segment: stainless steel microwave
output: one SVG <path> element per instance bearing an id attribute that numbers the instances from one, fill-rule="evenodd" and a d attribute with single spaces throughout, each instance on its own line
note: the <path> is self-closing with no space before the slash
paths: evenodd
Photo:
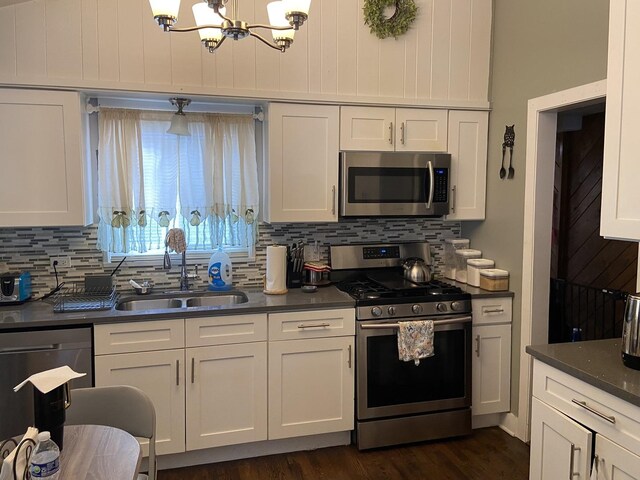
<path id="1" fill-rule="evenodd" d="M 428 153 L 361 152 L 342 152 L 340 160 L 341 187 L 340 214 L 344 217 L 373 216 L 441 216 L 449 213 L 449 184 L 451 161 L 451 154 Z"/>

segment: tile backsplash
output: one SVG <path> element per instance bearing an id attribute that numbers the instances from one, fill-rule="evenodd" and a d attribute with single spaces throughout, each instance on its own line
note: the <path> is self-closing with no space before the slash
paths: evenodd
<path id="1" fill-rule="evenodd" d="M 300 240 L 309 245 L 318 240 L 321 246 L 321 259 L 328 260 L 328 245 L 368 242 L 427 241 L 431 244 L 436 274 L 442 272 L 444 238 L 460 237 L 460 222 L 444 222 L 438 219 L 377 218 L 373 219 L 341 219 L 339 223 L 287 224 L 260 224 L 255 259 L 251 261 L 232 258 L 234 284 L 240 287 L 261 287 L 266 264 L 266 246 L 276 244 L 288 244 Z M 53 270 L 50 266 L 50 256 L 70 256 L 71 267 L 58 269 L 60 280 L 68 284 L 82 280 L 86 274 L 111 272 L 115 265 L 103 265 L 103 254 L 96 248 L 97 238 L 97 225 L 84 228 L 70 227 L 0 229 L 0 272 L 6 271 L 29 270 L 32 275 L 34 296 L 38 297 L 50 291 L 56 284 Z M 153 281 L 159 290 L 179 287 L 179 262 L 173 260 L 173 268 L 169 271 L 163 270 L 161 258 L 156 265 L 141 265 L 127 260 L 115 277 L 119 290 L 124 291 L 129 290 L 128 279 L 147 279 Z M 192 281 L 194 288 L 204 288 L 206 284 L 206 261 L 198 262 L 199 280 Z M 188 261 L 189 273 L 195 273 L 194 261 Z"/>

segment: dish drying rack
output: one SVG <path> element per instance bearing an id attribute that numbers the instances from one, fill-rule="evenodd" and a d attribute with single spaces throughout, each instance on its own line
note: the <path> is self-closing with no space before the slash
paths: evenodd
<path id="1" fill-rule="evenodd" d="M 84 283 L 79 282 L 70 287 L 61 289 L 57 294 L 52 297 L 50 303 L 53 303 L 53 311 L 57 313 L 66 312 L 108 310 L 114 307 L 117 301 L 118 297 L 115 286 L 104 288 L 85 288 Z"/>

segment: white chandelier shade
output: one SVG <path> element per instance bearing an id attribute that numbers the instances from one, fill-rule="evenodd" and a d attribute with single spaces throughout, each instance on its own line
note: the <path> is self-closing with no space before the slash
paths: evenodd
<path id="1" fill-rule="evenodd" d="M 296 30 L 300 28 L 308 18 L 311 0 L 276 0 L 267 5 L 270 24 L 251 24 L 237 18 L 238 10 L 238 0 L 206 0 L 197 2 L 191 7 L 197 25 L 192 27 L 176 28 L 180 6 L 180 0 L 149 0 L 153 15 L 158 24 L 167 32 L 185 32 L 198 31 L 203 45 L 213 54 L 224 42 L 228 38 L 238 40 L 251 36 L 272 48 L 284 52 L 290 47 L 293 42 Z M 267 29 L 272 31 L 273 43 L 256 33 L 256 29 Z M 231 6 L 229 15 L 226 6 L 229 2 Z"/>

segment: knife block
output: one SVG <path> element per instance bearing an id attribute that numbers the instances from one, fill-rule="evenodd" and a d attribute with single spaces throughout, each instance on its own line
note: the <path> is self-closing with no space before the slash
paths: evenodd
<path id="1" fill-rule="evenodd" d="M 294 271 L 294 262 L 288 259 L 287 264 L 287 281 L 286 279 L 287 288 L 300 288 L 303 284 L 303 271 Z"/>

